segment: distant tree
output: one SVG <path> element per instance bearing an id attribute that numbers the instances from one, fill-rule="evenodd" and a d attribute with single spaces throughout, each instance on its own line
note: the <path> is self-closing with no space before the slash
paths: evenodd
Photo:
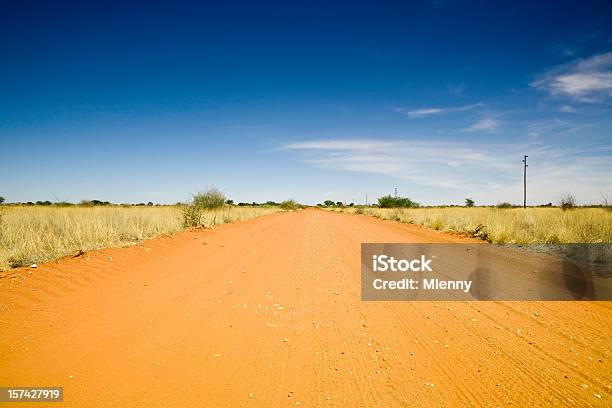
<path id="1" fill-rule="evenodd" d="M 511 203 L 507 202 L 501 202 L 496 205 L 497 208 L 504 209 L 511 208 L 514 206 Z"/>
<path id="2" fill-rule="evenodd" d="M 383 208 L 406 208 L 419 207 L 419 204 L 406 197 L 396 197 L 389 195 L 378 198 L 378 207 Z"/>
<path id="3" fill-rule="evenodd" d="M 325 200 L 324 203 L 324 205 L 330 207 L 330 206 L 334 206 L 336 204 L 331 200 Z"/>
<path id="4" fill-rule="evenodd" d="M 153 202 L 149 201 L 147 204 L 147 206 L 153 206 Z"/>
<path id="5" fill-rule="evenodd" d="M 230 199 L 228 199 L 224 202 L 228 205 L 233 205 L 234 201 Z"/>
<path id="6" fill-rule="evenodd" d="M 343 202 L 339 201 L 337 203 L 336 201 L 336 206 L 341 207 L 343 206 Z"/>
<path id="7" fill-rule="evenodd" d="M 3 204 L 5 202 L 5 198 L 1 196 L 0 197 L 0 204 Z"/>
<path id="8" fill-rule="evenodd" d="M 465 206 L 468 207 L 474 207 L 475 203 L 475 201 L 474 200 L 470 198 L 466 198 L 465 201 Z"/>
<path id="9" fill-rule="evenodd" d="M 277 206 L 280 204 L 274 201 L 268 200 L 270 201 L 266 201 L 264 205 L 271 206 Z"/>

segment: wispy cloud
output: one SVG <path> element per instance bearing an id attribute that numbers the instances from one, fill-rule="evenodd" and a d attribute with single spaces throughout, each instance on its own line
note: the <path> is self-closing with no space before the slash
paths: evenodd
<path id="1" fill-rule="evenodd" d="M 486 148 L 477 149 L 446 141 L 422 141 L 418 140 L 386 141 L 357 139 L 353 140 L 325 140 L 301 142 L 284 145 L 285 149 L 303 151 L 306 155 L 304 161 L 319 167 L 336 170 L 370 173 L 392 176 L 424 185 L 451 188 L 456 188 L 473 183 L 475 179 L 479 179 L 478 173 L 484 169 L 497 172 L 509 170 L 513 165 L 503 160 L 491 160 L 493 153 Z M 481 179 L 480 184 L 491 185 L 488 181 Z"/>
<path id="2" fill-rule="evenodd" d="M 568 105 L 563 105 L 559 108 L 559 112 L 566 113 L 577 113 L 577 112 L 572 106 Z"/>
<path id="3" fill-rule="evenodd" d="M 469 132 L 480 132 L 493 133 L 497 132 L 500 125 L 500 121 L 493 116 L 489 116 L 481 119 L 472 125 L 464 129 L 464 131 Z"/>
<path id="4" fill-rule="evenodd" d="M 402 113 L 411 118 L 416 118 L 439 114 L 454 112 L 462 112 L 469 111 L 482 106 L 483 105 L 480 103 L 466 105 L 453 107 L 424 107 L 416 109 L 411 110 L 404 108 L 398 108 L 394 110 L 401 113 Z"/>
<path id="5" fill-rule="evenodd" d="M 569 63 L 556 67 L 541 75 L 532 83 L 533 87 L 546 91 L 551 95 L 568 97 L 585 102 L 594 102 L 612 96 L 612 52 L 598 54 L 586 59 L 578 59 Z"/>
<path id="6" fill-rule="evenodd" d="M 612 163 L 609 159 L 610 151 L 599 148 L 566 149 L 536 144 L 518 146 L 514 144 L 500 143 L 475 144 L 466 142 L 412 140 L 328 139 L 287 144 L 282 148 L 302 153 L 302 161 L 317 167 L 339 171 L 356 172 L 391 176 L 421 186 L 437 188 L 441 191 L 480 192 L 483 200 L 492 202 L 520 197 L 522 190 L 522 168 L 520 162 L 523 154 L 528 154 L 533 163 L 529 170 L 530 185 L 534 200 L 553 201 L 561 194 L 571 190 L 583 199 L 597 198 L 600 191 L 612 190 Z"/>
<path id="7" fill-rule="evenodd" d="M 539 137 L 543 135 L 547 134 L 551 132 L 558 132 L 571 130 L 575 128 L 575 125 L 567 121 L 555 118 L 556 119 L 548 119 L 536 120 L 526 123 L 525 129 L 528 135 L 535 137 Z"/>

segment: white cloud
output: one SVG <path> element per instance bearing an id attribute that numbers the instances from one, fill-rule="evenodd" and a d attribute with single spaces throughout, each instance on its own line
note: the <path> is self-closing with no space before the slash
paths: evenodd
<path id="1" fill-rule="evenodd" d="M 577 113 L 577 112 L 572 106 L 568 105 L 564 105 L 559 108 L 560 113 L 561 112 L 566 113 Z"/>
<path id="2" fill-rule="evenodd" d="M 483 105 L 480 103 L 454 107 L 425 107 L 417 109 L 412 110 L 408 110 L 404 108 L 400 108 L 394 109 L 398 112 L 404 113 L 407 116 L 411 118 L 416 118 L 438 114 L 453 112 L 463 112 L 471 110 Z"/>
<path id="3" fill-rule="evenodd" d="M 407 116 L 412 117 L 428 116 L 429 115 L 445 112 L 445 109 L 439 108 L 420 108 L 422 109 L 418 109 L 406 112 Z"/>
<path id="4" fill-rule="evenodd" d="M 320 168 L 341 171 L 390 176 L 423 187 L 437 189 L 430 203 L 439 203 L 441 197 L 451 194 L 471 194 L 481 203 L 487 202 L 493 204 L 499 201 L 517 202 L 522 195 L 522 154 L 529 154 L 530 165 L 528 173 L 529 189 L 529 199 L 531 203 L 543 203 L 552 201 L 565 192 L 574 192 L 582 202 L 597 202 L 601 191 L 612 191 L 612 162 L 610 158 L 611 151 L 596 147 L 576 149 L 567 149 L 533 144 L 499 143 L 482 143 L 416 140 L 329 139 L 288 144 L 283 147 L 300 153 L 304 162 Z"/>
<path id="5" fill-rule="evenodd" d="M 296 143 L 285 145 L 286 149 L 303 151 L 306 155 L 304 161 L 319 167 L 336 170 L 370 173 L 392 176 L 424 185 L 451 188 L 455 188 L 471 183 L 481 170 L 486 168 L 490 171 L 508 170 L 512 165 L 504 161 L 491 160 L 492 153 L 485 148 L 477 149 L 446 141 L 432 142 L 414 140 L 398 141 L 362 140 L 327 140 Z M 470 173 L 474 177 L 467 177 Z"/>
<path id="6" fill-rule="evenodd" d="M 612 96 L 612 52 L 596 55 L 586 59 L 579 59 L 552 69 L 538 77 L 531 85 L 545 91 L 554 96 L 563 96 L 568 97 L 585 102 L 594 102 Z"/>
<path id="7" fill-rule="evenodd" d="M 475 123 L 463 130 L 469 132 L 485 132 L 492 133 L 496 132 L 499 127 L 500 123 L 496 118 L 489 116 L 491 117 L 486 117 L 481 119 Z"/>

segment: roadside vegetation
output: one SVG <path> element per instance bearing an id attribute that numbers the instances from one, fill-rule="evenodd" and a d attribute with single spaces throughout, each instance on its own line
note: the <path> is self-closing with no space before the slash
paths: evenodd
<path id="1" fill-rule="evenodd" d="M 257 217 L 282 211 L 302 208 L 293 200 L 273 205 L 247 205 L 239 206 L 229 202 L 219 190 L 210 189 L 204 192 L 197 193 L 189 204 L 163 205 L 148 204 L 130 205 L 117 205 L 97 200 L 88 200 L 78 204 L 64 203 L 38 204 L 0 205 L 0 271 L 20 266 L 27 266 L 68 256 L 79 255 L 84 251 L 114 246 L 125 246 L 161 235 L 173 234 L 189 227 L 199 227 L 210 228 L 218 225 Z"/>
<path id="2" fill-rule="evenodd" d="M 544 243 L 548 244 L 567 243 L 612 243 L 612 212 L 602 208 L 575 208 L 569 211 L 554 207 L 550 208 L 535 208 L 477 207 L 473 208 L 457 207 L 443 207 L 404 209 L 395 209 L 371 207 L 343 208 L 341 211 L 368 215 L 383 219 L 421 225 L 437 230 L 462 233 L 494 243 L 503 244 Z"/>

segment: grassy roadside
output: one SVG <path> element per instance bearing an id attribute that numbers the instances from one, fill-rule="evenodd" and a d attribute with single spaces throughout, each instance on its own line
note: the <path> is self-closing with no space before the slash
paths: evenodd
<path id="1" fill-rule="evenodd" d="M 83 251 L 112 246 L 123 246 L 164 234 L 173 234 L 184 229 L 183 206 L 127 207 L 115 206 L 93 207 L 73 206 L 69 207 L 29 206 L 0 206 L 0 270 L 53 260 Z M 208 227 L 256 217 L 282 211 L 279 206 L 248 207 L 225 206 L 202 212 L 201 225 Z"/>
<path id="2" fill-rule="evenodd" d="M 497 208 L 429 208 L 395 209 L 365 207 L 332 209 L 332 210 L 373 216 L 378 218 L 422 225 L 436 230 L 458 232 L 499 244 L 515 244 L 538 243 L 554 244 L 567 243 L 612 243 L 612 211 L 598 208 L 578 208 L 566 211 L 556 208 L 501 209 Z"/>

